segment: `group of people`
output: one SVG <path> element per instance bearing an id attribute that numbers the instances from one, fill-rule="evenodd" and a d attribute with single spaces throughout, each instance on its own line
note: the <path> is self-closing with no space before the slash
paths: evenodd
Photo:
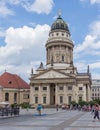
<path id="1" fill-rule="evenodd" d="M 84 111 L 91 111 L 91 114 L 93 114 L 93 118 L 94 120 L 92 121 L 95 121 L 96 117 L 100 122 L 100 116 L 99 115 L 100 109 L 100 105 L 98 104 L 96 104 L 92 106 L 88 105 L 89 106 L 84 105 L 82 108 L 80 105 L 78 105 L 74 107 L 71 105 L 69 106 L 64 104 L 63 103 L 62 108 L 64 111 L 66 109 L 67 110 L 71 109 L 70 110 L 74 109 L 75 110 L 76 109 Z M 56 107 L 58 111 L 58 104 Z"/>
<path id="2" fill-rule="evenodd" d="M 94 122 L 96 118 L 100 121 L 99 113 L 100 109 L 100 108 L 99 104 L 94 104 L 96 105 L 93 105 L 91 110 L 91 114 L 94 114 L 93 118 L 95 119 L 93 120 Z M 37 110 L 39 115 L 41 115 L 41 111 L 43 107 L 41 104 L 38 104 L 37 109 L 36 107 Z M 58 111 L 59 105 L 57 103 L 56 108 L 57 112 Z"/>

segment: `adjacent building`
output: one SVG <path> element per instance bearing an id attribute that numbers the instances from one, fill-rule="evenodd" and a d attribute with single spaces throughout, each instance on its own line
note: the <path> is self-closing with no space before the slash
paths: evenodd
<path id="1" fill-rule="evenodd" d="M 90 95 L 91 89 L 91 75 L 89 71 L 89 65 L 87 68 L 87 72 L 83 73 L 79 73 L 77 70 L 77 67 L 74 66 L 73 59 L 73 53 L 74 45 L 72 40 L 71 39 L 71 35 L 67 24 L 62 18 L 60 14 L 59 14 L 57 18 L 51 26 L 51 31 L 50 29 L 49 37 L 45 45 L 46 49 L 46 68 L 44 68 L 44 66 L 42 62 L 41 63 L 35 74 L 33 72 L 33 68 L 31 72 L 30 83 L 30 104 L 36 104 L 40 103 L 44 105 L 51 105 L 60 104 L 58 105 L 65 104 L 70 104 L 72 100 L 73 101 L 78 102 L 79 100 L 90 101 L 91 99 L 91 93 Z"/>
<path id="2" fill-rule="evenodd" d="M 29 100 L 30 90 L 30 86 L 19 76 L 15 74 L 7 73 L 9 72 L 4 72 L 0 77 L 0 102 L 2 102 L 6 101 L 10 103 L 11 104 L 17 103 L 18 104 L 25 103 L 29 103 L 30 99 Z"/>
<path id="3" fill-rule="evenodd" d="M 92 80 L 91 91 L 91 96 L 92 100 L 99 99 L 100 99 L 100 79 L 94 79 Z"/>

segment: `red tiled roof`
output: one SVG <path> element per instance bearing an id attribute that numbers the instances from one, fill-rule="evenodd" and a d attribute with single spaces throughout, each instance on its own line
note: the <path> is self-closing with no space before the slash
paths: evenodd
<path id="1" fill-rule="evenodd" d="M 15 74 L 13 74 L 7 72 L 3 73 L 0 77 L 0 86 L 4 87 L 5 88 L 9 88 L 22 89 L 30 89 L 30 86 L 27 84 L 29 83 L 27 83 L 21 78 L 17 75 Z"/>

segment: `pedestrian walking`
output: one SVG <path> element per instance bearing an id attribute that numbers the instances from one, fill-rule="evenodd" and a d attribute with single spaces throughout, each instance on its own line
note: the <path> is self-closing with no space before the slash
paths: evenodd
<path id="1" fill-rule="evenodd" d="M 95 105 L 92 105 L 91 110 L 91 114 L 93 114 L 94 113 Z"/>
<path id="2" fill-rule="evenodd" d="M 56 107 L 56 111 L 58 111 L 59 105 L 57 103 Z"/>
<path id="3" fill-rule="evenodd" d="M 41 104 L 38 104 L 37 109 L 39 115 L 41 116 L 41 112 L 42 106 Z"/>
<path id="4" fill-rule="evenodd" d="M 99 105 L 97 103 L 94 108 L 94 120 L 92 121 L 95 121 L 96 117 L 100 122 L 99 113 Z"/>

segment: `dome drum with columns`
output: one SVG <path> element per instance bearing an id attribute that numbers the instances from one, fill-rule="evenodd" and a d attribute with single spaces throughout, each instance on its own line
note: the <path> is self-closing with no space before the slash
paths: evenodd
<path id="1" fill-rule="evenodd" d="M 51 62 L 53 58 L 53 65 L 57 67 L 55 68 L 59 68 L 59 66 L 65 69 L 67 67 L 71 65 L 72 65 L 73 61 L 72 63 L 73 59 L 73 48 L 74 46 L 72 41 L 70 37 L 70 33 L 68 27 L 68 26 L 61 17 L 61 16 L 60 14 L 54 23 L 53 23 L 51 27 L 51 31 L 50 31 L 48 40 L 46 44 L 47 58 L 47 68 L 51 66 Z"/>
<path id="2" fill-rule="evenodd" d="M 41 63 L 39 68 L 36 70 L 36 74 L 33 73 L 33 70 L 30 78 L 31 94 L 31 98 L 30 103 L 32 104 L 36 104 L 40 103 L 44 105 L 51 105 L 60 104 L 58 105 L 65 104 L 70 104 L 72 100 L 78 103 L 79 100 L 90 101 L 91 78 L 91 75 L 89 71 L 89 65 L 86 73 L 78 73 L 77 71 L 77 67 L 74 66 L 73 61 L 73 51 L 74 45 L 71 39 L 71 37 L 67 23 L 62 19 L 61 14 L 59 14 L 57 18 L 53 24 L 51 25 L 51 29 L 49 35 L 49 37 L 47 41 L 45 46 L 46 48 L 46 68 L 43 67 L 43 63 Z"/>

